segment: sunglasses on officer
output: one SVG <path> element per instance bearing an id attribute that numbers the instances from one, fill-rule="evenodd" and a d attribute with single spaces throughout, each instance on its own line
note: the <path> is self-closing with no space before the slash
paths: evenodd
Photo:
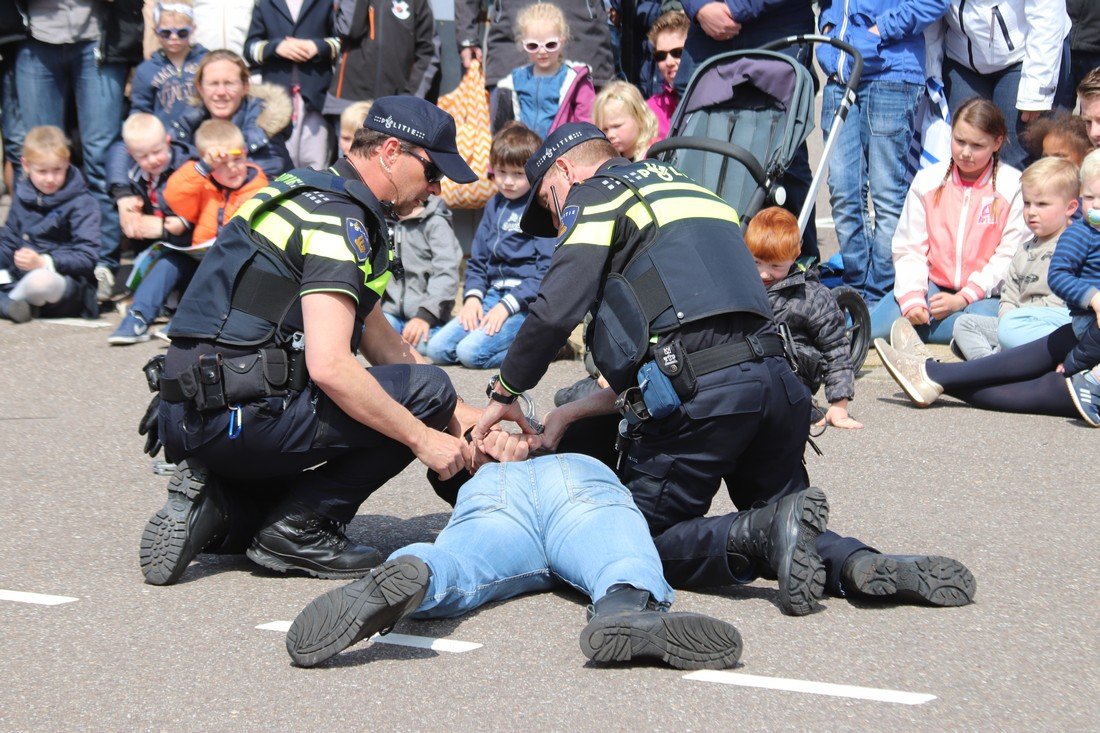
<path id="1" fill-rule="evenodd" d="M 541 42 L 533 40 L 527 40 L 523 41 L 523 48 L 529 53 L 535 53 L 541 50 L 552 53 L 560 48 L 561 44 L 560 39 L 554 38 Z"/>
<path id="2" fill-rule="evenodd" d="M 654 55 L 655 59 L 658 63 L 665 61 L 668 56 L 672 56 L 675 59 L 680 59 L 684 50 L 682 46 L 664 51 L 656 51 Z"/>
<path id="3" fill-rule="evenodd" d="M 174 36 L 180 40 L 184 40 L 188 39 L 191 33 L 191 29 L 186 27 L 181 28 L 158 28 L 156 31 L 157 36 L 166 40 Z"/>
<path id="4" fill-rule="evenodd" d="M 435 184 L 440 183 L 444 175 L 437 165 L 429 159 L 423 157 L 409 150 L 402 148 L 401 152 L 405 153 L 418 160 L 423 166 L 426 180 L 428 184 Z"/>

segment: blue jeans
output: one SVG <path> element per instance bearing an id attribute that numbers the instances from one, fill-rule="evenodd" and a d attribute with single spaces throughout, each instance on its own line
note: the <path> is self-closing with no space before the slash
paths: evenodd
<path id="1" fill-rule="evenodd" d="M 8 57 L 0 60 L 0 131 L 3 137 L 3 149 L 5 160 L 11 163 L 17 172 L 20 168 L 20 160 L 22 144 L 26 131 L 19 108 L 16 87 L 16 78 L 14 58 Z"/>
<path id="2" fill-rule="evenodd" d="M 164 252 L 160 258 L 142 280 L 134 294 L 131 310 L 139 314 L 149 325 L 159 315 L 171 293 L 176 289 L 183 290 L 188 286 L 199 264 L 198 260 L 184 253 L 169 250 Z"/>
<path id="3" fill-rule="evenodd" d="M 1022 62 L 997 72 L 983 75 L 946 57 L 943 61 L 943 76 L 952 115 L 963 102 L 977 96 L 992 100 L 1005 116 L 1009 134 L 1001 151 L 1001 160 L 1022 171 L 1030 157 L 1019 141 L 1019 134 L 1026 126 L 1020 118 L 1020 113 L 1016 107 L 1017 94 L 1022 73 Z M 1068 37 L 1063 45 L 1061 68 L 1053 104 L 1055 108 L 1071 112 L 1076 104 L 1075 90 L 1072 83 L 1069 42 Z"/>
<path id="4" fill-rule="evenodd" d="M 894 275 L 891 244 L 910 182 L 906 169 L 906 159 L 913 132 L 914 118 L 923 85 L 903 82 L 873 81 L 861 85 L 856 94 L 856 102 L 839 132 L 828 173 L 831 207 L 843 263 L 843 283 L 854 287 L 871 307 L 892 290 Z M 843 86 L 829 81 L 823 93 L 822 119 L 828 124 L 843 99 Z M 868 195 L 874 206 L 873 225 L 868 204 Z"/>
<path id="5" fill-rule="evenodd" d="M 526 317 L 526 313 L 516 313 L 508 318 L 497 333 L 489 337 L 482 328 L 467 332 L 456 317 L 441 328 L 428 342 L 426 355 L 436 364 L 453 364 L 460 363 L 467 368 L 482 369 L 498 368 L 503 362 L 507 351 Z M 492 288 L 487 292 L 483 301 L 483 310 L 486 314 L 509 291 Z"/>
<path id="6" fill-rule="evenodd" d="M 100 64 L 97 60 L 99 43 L 92 41 L 57 45 L 28 40 L 21 46 L 16 58 L 16 78 L 19 104 L 25 130 L 42 125 L 53 125 L 65 130 L 66 110 L 70 95 L 75 93 L 75 106 L 83 151 L 83 171 L 92 194 L 99 201 L 102 217 L 100 263 L 117 270 L 120 233 L 117 209 L 109 194 L 106 172 L 108 148 L 120 138 L 123 107 L 123 88 L 128 68 L 123 64 Z"/>
<path id="7" fill-rule="evenodd" d="M 424 561 L 431 570 L 430 586 L 415 618 L 457 617 L 487 603 L 531 592 L 550 590 L 562 581 L 597 601 L 613 587 L 625 585 L 650 592 L 657 604 L 667 607 L 673 601 L 673 591 L 664 579 L 661 562 L 644 519 L 627 490 L 610 469 L 595 459 L 573 453 L 535 458 L 528 461 L 484 466 L 461 488 L 452 518 L 433 543 L 417 543 L 395 551 L 390 557 L 413 555 Z"/>
<path id="8" fill-rule="evenodd" d="M 959 316 L 964 313 L 996 317 L 999 306 L 999 298 L 984 298 L 970 304 L 963 309 L 952 314 L 943 320 L 932 320 L 931 324 L 916 327 L 917 332 L 925 343 L 940 344 L 946 345 L 950 343 L 955 322 Z M 891 324 L 902 315 L 896 298 L 892 296 L 883 298 L 871 312 L 871 337 L 889 340 Z M 928 297 L 943 290 L 934 283 L 929 281 Z"/>
<path id="9" fill-rule="evenodd" d="M 398 334 L 402 333 L 409 319 L 404 319 L 389 313 L 382 312 L 386 319 Z M 429 328 L 428 339 L 419 343 L 416 347 L 418 352 L 423 356 L 427 356 L 427 344 L 430 339 L 444 327 L 438 325 Z"/>

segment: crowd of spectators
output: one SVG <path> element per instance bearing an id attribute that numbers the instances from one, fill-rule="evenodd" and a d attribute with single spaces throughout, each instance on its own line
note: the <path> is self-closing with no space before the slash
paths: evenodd
<path id="1" fill-rule="evenodd" d="M 500 363 L 549 263 L 554 243 L 521 233 L 518 218 L 528 191 L 522 163 L 550 131 L 570 121 L 589 121 L 601 128 L 622 157 L 641 161 L 652 144 L 668 135 L 675 108 L 695 69 L 717 53 L 757 47 L 796 33 L 818 33 L 848 42 L 863 54 L 863 71 L 847 122 L 840 128 L 826 178 L 845 282 L 871 306 L 874 336 L 893 336 L 895 320 L 906 319 L 923 341 L 956 342 L 959 356 L 980 357 L 1022 342 L 1020 334 L 1046 336 L 1090 303 L 1063 303 L 1039 284 L 1065 221 L 1036 225 L 1024 168 L 1047 155 L 1067 159 L 1076 171 L 1100 136 L 1100 12 L 1086 0 L 645 0 L 625 10 L 618 1 L 455 0 L 455 48 L 464 66 L 483 62 L 494 136 L 490 166 L 497 188 L 477 229 L 457 309 L 461 252 L 448 209 L 439 199 L 391 224 L 404 276 L 391 281 L 383 310 L 404 338 L 435 361 L 488 369 Z M 0 241 L 0 315 L 17 322 L 52 316 L 97 317 L 103 305 L 133 297 L 111 344 L 147 341 L 234 210 L 266 182 L 295 167 L 325 168 L 339 158 L 376 97 L 402 93 L 435 100 L 440 91 L 441 43 L 430 0 L 19 0 L 0 9 L 0 83 L 5 185 L 13 199 Z M 919 172 L 906 164 L 922 100 L 941 83 L 952 115 L 951 159 Z M 820 73 L 823 119 L 840 106 L 854 62 L 835 46 L 785 50 Z M 809 157 L 804 145 L 785 175 L 786 207 L 797 214 L 811 185 Z M 818 256 L 815 225 L 802 235 L 798 251 L 772 252 L 768 266 L 792 261 L 774 282 L 802 273 L 795 260 Z M 859 426 L 846 412 L 852 389 L 833 387 L 834 423 Z M 1062 213 L 1092 227 L 1087 204 Z M 117 277 L 123 257 L 137 260 L 125 284 Z M 1002 288 L 1015 299 L 1006 310 Z"/>

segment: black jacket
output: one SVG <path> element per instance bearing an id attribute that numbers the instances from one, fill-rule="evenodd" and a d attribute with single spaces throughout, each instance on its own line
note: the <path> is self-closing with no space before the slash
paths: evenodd
<path id="1" fill-rule="evenodd" d="M 320 113 L 324 104 L 324 98 L 332 77 L 332 65 L 339 52 L 340 45 L 335 35 L 332 0 L 304 0 L 297 22 L 293 20 L 285 0 L 261 0 L 254 8 L 250 27 L 243 51 L 244 58 L 252 66 L 259 69 L 265 82 L 278 84 L 290 91 L 295 84 L 299 85 L 306 108 Z M 316 45 L 318 53 L 310 61 L 302 63 L 293 62 L 276 55 L 276 48 L 287 37 L 308 39 Z"/>
<path id="2" fill-rule="evenodd" d="M 143 47 L 144 33 L 143 0 L 100 0 L 98 4 L 102 12 L 102 30 L 100 41 L 101 63 L 136 65 L 144 60 Z"/>
<path id="3" fill-rule="evenodd" d="M 28 32 L 25 11 L 25 3 L 21 1 L 0 3 L 0 46 L 21 41 L 28 37 Z"/>
<path id="4" fill-rule="evenodd" d="M 1100 53 L 1100 4 L 1095 0 L 1067 0 L 1067 10 L 1073 22 L 1070 38 L 1072 50 L 1093 53 Z"/>
<path id="5" fill-rule="evenodd" d="M 797 373 L 813 394 L 824 382 L 826 399 L 830 402 L 854 398 L 854 375 L 850 359 L 850 342 L 847 336 L 844 316 L 828 288 L 821 284 L 813 272 L 804 272 L 795 265 L 788 277 L 774 283 L 767 288 L 777 324 L 788 326 L 795 343 L 798 365 Z"/>

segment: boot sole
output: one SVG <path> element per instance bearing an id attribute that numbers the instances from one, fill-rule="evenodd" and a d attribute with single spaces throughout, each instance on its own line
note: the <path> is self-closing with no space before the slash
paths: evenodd
<path id="1" fill-rule="evenodd" d="M 742 639 L 736 628 L 725 622 L 699 614 L 647 612 L 642 614 L 616 615 L 594 618 L 582 632 L 579 643 L 586 658 L 602 663 L 615 662 L 620 663 L 640 659 L 656 659 L 674 668 L 683 670 L 722 669 L 733 667 L 739 659 L 742 651 Z M 638 617 L 644 617 L 640 624 Z"/>
<path id="2" fill-rule="evenodd" d="M 430 570 L 420 559 L 410 556 L 402 556 L 379 566 L 367 577 L 318 597 L 297 616 L 286 636 L 286 647 L 294 663 L 303 668 L 316 666 L 356 643 L 392 625 L 419 606 L 426 594 L 430 578 Z"/>
<path id="3" fill-rule="evenodd" d="M 976 591 L 976 580 L 972 574 L 962 563 L 950 558 L 938 556 L 930 556 L 911 561 L 901 561 L 885 555 L 878 555 L 873 562 L 860 567 L 850 578 L 859 592 L 874 596 L 894 596 L 900 600 L 921 602 L 936 606 L 951 607 L 967 605 L 973 602 Z"/>
<path id="4" fill-rule="evenodd" d="M 342 570 L 322 567 L 318 565 L 306 564 L 304 560 L 297 556 L 283 555 L 264 547 L 258 540 L 254 540 L 245 553 L 247 557 L 255 563 L 267 569 L 280 573 L 301 572 L 320 579 L 343 580 L 363 578 L 369 573 L 371 569 L 358 569 Z M 376 561 L 371 564 L 377 566 L 383 562 L 383 556 L 378 552 Z"/>
<path id="5" fill-rule="evenodd" d="M 816 552 L 816 538 L 826 530 L 829 512 L 828 500 L 820 489 L 811 487 L 804 492 L 793 513 L 797 518 L 797 537 L 791 546 L 789 560 L 781 563 L 778 575 L 780 607 L 786 614 L 800 616 L 810 614 L 816 609 L 818 601 L 823 597 L 826 575 L 824 564 Z"/>
<path id="6" fill-rule="evenodd" d="M 170 478 L 168 488 L 169 496 L 165 506 L 150 518 L 142 534 L 139 553 L 139 560 L 146 583 L 154 585 L 169 585 L 177 582 L 193 559 L 213 539 L 214 533 L 204 538 L 193 537 L 194 542 L 188 547 L 190 517 L 205 494 L 207 474 L 182 464 Z"/>

